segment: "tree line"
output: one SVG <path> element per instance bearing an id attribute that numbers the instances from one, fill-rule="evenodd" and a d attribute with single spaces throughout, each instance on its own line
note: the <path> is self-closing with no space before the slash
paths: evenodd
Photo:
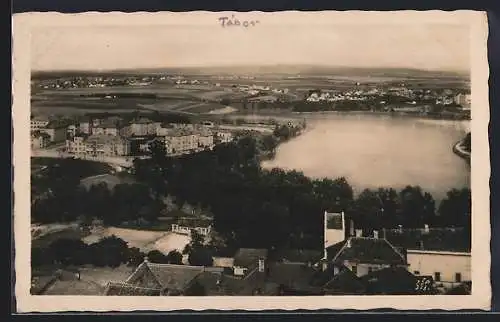
<path id="1" fill-rule="evenodd" d="M 396 228 L 400 225 L 406 228 L 421 228 L 426 224 L 436 227 L 470 227 L 470 190 L 466 188 L 460 190 L 454 189 L 449 192 L 446 199 L 437 205 L 432 195 L 417 186 L 409 186 L 399 191 L 391 188 L 374 190 L 365 190 L 355 197 L 352 188 L 345 178 L 329 179 L 310 179 L 300 172 L 277 169 L 267 170 L 261 168 L 259 161 L 258 140 L 247 137 L 232 143 L 216 146 L 213 150 L 174 158 L 167 157 L 160 145 L 152 147 L 152 159 L 134 161 L 135 175 L 160 195 L 168 194 L 176 197 L 180 204 L 186 202 L 210 210 L 214 215 L 215 229 L 231 243 L 240 247 L 277 247 L 316 248 L 322 243 L 323 215 L 324 211 L 338 212 L 343 211 L 361 227 L 368 229 Z"/>
<path id="2" fill-rule="evenodd" d="M 323 211 L 337 212 L 344 211 L 348 220 L 353 219 L 357 226 L 367 229 L 396 228 L 422 228 L 426 224 L 432 227 L 463 227 L 470 231 L 471 195 L 468 188 L 450 190 L 444 200 L 437 204 L 431 194 L 416 186 L 408 186 L 403 189 L 383 188 L 375 190 L 365 190 L 355 197 L 352 188 L 345 178 L 329 179 L 312 179 L 297 171 L 285 171 L 281 169 L 266 170 L 260 167 L 260 141 L 250 137 L 244 137 L 232 143 L 217 145 L 214 149 L 174 158 L 166 156 L 163 145 L 153 145 L 150 159 L 138 159 L 134 161 L 134 174 L 139 184 L 120 184 L 111 189 L 102 184 L 86 189 L 80 186 L 78 178 L 74 178 L 59 166 L 52 178 L 49 195 L 34 202 L 32 206 L 32 221 L 45 223 L 65 221 L 101 219 L 105 225 L 119 225 L 124 222 L 142 219 L 154 223 L 164 208 L 163 197 L 167 195 L 173 196 L 179 208 L 186 203 L 205 209 L 213 214 L 215 229 L 230 248 L 249 247 L 286 247 L 307 249 L 322 247 Z M 62 168 L 69 167 L 68 161 L 62 164 Z"/>
<path id="3" fill-rule="evenodd" d="M 129 247 L 127 242 L 113 235 L 108 237 L 105 237 L 94 243 L 88 244 L 79 239 L 67 238 L 61 238 L 54 241 L 46 247 L 32 247 L 31 264 L 33 268 L 42 267 L 48 265 L 77 266 L 86 265 L 91 265 L 97 267 L 117 267 L 123 264 L 135 267 L 141 263 L 146 257 L 153 263 L 183 265 L 183 254 L 187 255 L 188 264 L 195 266 L 213 266 L 213 260 L 209 246 L 205 245 L 201 236 L 193 232 L 192 239 L 182 253 L 176 250 L 172 250 L 166 254 L 158 250 L 152 250 L 146 253 L 135 247 Z"/>

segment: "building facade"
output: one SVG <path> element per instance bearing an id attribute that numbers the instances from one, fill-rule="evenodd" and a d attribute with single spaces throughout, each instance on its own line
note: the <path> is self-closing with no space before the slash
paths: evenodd
<path id="1" fill-rule="evenodd" d="M 50 141 L 54 143 L 63 142 L 64 142 L 67 136 L 67 125 L 54 122 L 55 123 L 49 123 L 46 127 L 39 130 L 41 133 L 45 133 L 50 137 Z"/>
<path id="2" fill-rule="evenodd" d="M 443 284 L 444 287 L 452 287 L 466 281 L 471 281 L 471 254 L 467 252 L 432 251 L 424 250 L 415 250 L 407 249 L 407 259 L 410 271 L 417 276 L 432 276 L 437 284 Z"/>
<path id="3" fill-rule="evenodd" d="M 198 135 L 189 132 L 180 131 L 174 132 L 169 134 L 169 136 L 165 137 L 165 144 L 166 150 L 168 154 L 180 154 L 195 150 L 199 147 Z"/>
<path id="4" fill-rule="evenodd" d="M 75 137 L 72 139 L 66 141 L 66 146 L 67 152 L 91 157 L 108 156 L 125 156 L 130 154 L 130 143 L 125 139 L 120 137 L 105 135 L 92 135 L 86 139 L 83 137 Z"/>
<path id="5" fill-rule="evenodd" d="M 33 117 L 30 121 L 30 130 L 32 131 L 36 131 L 46 127 L 49 123 L 49 120 L 45 118 L 37 117 Z"/>

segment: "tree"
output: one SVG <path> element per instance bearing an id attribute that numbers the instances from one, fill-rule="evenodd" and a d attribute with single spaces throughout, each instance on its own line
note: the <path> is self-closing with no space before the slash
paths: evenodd
<path id="1" fill-rule="evenodd" d="M 95 266 L 103 266 L 118 267 L 123 263 L 127 263 L 128 259 L 129 252 L 128 247 L 126 242 L 113 235 L 111 236 L 103 238 L 96 243 L 90 245 L 90 250 L 92 262 Z"/>
<path id="2" fill-rule="evenodd" d="M 213 258 L 211 252 L 208 248 L 204 247 L 195 247 L 197 248 L 192 248 L 190 253 L 189 254 L 188 261 L 190 265 L 197 266 L 203 266 L 208 267 L 213 266 Z"/>
<path id="3" fill-rule="evenodd" d="M 86 249 L 86 244 L 82 241 L 78 239 L 61 238 L 56 240 L 50 244 L 49 248 L 51 253 L 54 255 L 54 260 L 58 263 L 65 265 L 72 265 L 83 264 L 81 256 Z"/>
<path id="4" fill-rule="evenodd" d="M 428 224 L 434 217 L 435 211 L 435 202 L 431 195 L 423 192 L 421 188 L 417 186 L 407 186 L 400 192 L 401 208 L 401 218 L 405 227 L 416 228 L 423 227 L 424 224 Z"/>
<path id="5" fill-rule="evenodd" d="M 464 188 L 462 189 L 453 189 L 447 192 L 447 197 L 441 201 L 438 211 L 439 215 L 439 221 L 442 226 L 455 227 L 464 227 L 466 228 L 471 226 L 471 192 L 469 188 Z"/>
<path id="6" fill-rule="evenodd" d="M 148 260 L 154 263 L 167 264 L 169 263 L 169 258 L 159 250 L 153 250 L 147 253 Z"/>
<path id="7" fill-rule="evenodd" d="M 213 260 L 212 253 L 210 249 L 204 245 L 204 238 L 194 230 L 192 230 L 191 235 L 190 249 L 189 250 L 188 261 L 190 265 L 197 266 L 213 266 Z"/>
<path id="8" fill-rule="evenodd" d="M 171 250 L 167 255 L 167 257 L 168 263 L 172 264 L 181 265 L 183 257 L 181 253 L 175 250 Z"/>
<path id="9" fill-rule="evenodd" d="M 146 254 L 145 254 L 139 250 L 141 249 L 134 247 L 132 247 L 128 249 L 128 262 L 127 260 L 128 265 L 135 267 L 142 263 Z"/>

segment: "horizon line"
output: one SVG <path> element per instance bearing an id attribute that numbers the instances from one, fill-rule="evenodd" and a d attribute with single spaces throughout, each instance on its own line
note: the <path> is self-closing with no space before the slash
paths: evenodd
<path id="1" fill-rule="evenodd" d="M 90 69 L 76 68 L 54 69 L 31 69 L 31 73 L 44 72 L 107 72 L 122 72 L 146 70 L 150 71 L 157 70 L 159 71 L 169 69 L 209 69 L 252 68 L 276 67 L 305 68 L 303 67 L 316 68 L 343 69 L 353 69 L 378 70 L 382 69 L 393 70 L 406 70 L 424 72 L 438 72 L 471 75 L 471 69 L 428 69 L 413 67 L 406 67 L 380 66 L 376 67 L 360 66 L 335 65 L 317 64 L 278 64 L 237 64 L 233 65 L 229 64 L 225 65 L 190 65 L 170 66 L 148 67 L 113 68 L 102 68 Z"/>

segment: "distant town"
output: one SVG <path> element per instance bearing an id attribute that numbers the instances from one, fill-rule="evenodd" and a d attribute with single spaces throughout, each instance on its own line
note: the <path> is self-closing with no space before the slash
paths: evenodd
<path id="1" fill-rule="evenodd" d="M 366 189 L 356 195 L 346 178 L 310 178 L 295 170 L 264 169 L 260 162 L 273 158 L 280 145 L 308 132 L 308 123 L 304 115 L 315 112 L 358 112 L 431 119 L 470 120 L 471 98 L 467 82 L 453 78 L 438 81 L 422 79 L 367 81 L 298 75 L 291 76 L 163 75 L 118 75 L 33 77 L 32 88 L 31 144 L 32 294 L 43 295 L 169 296 L 262 295 L 401 295 L 471 294 L 470 189 L 462 187 L 451 189 L 443 200 L 438 200 L 420 187 Z M 470 133 L 448 151 L 470 159 Z"/>

